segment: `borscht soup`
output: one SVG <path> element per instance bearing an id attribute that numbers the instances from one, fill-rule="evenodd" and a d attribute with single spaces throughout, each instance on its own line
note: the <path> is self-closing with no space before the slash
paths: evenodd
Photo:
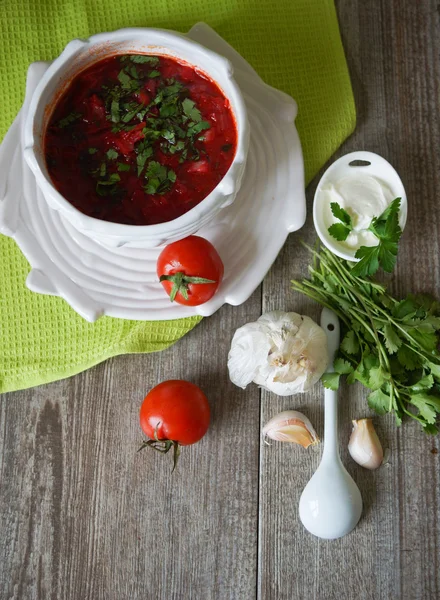
<path id="1" fill-rule="evenodd" d="M 181 216 L 199 203 L 217 186 L 228 170 L 235 156 L 237 141 L 236 123 L 230 104 L 216 83 L 194 67 L 169 57 L 138 54 L 124 54 L 100 60 L 75 76 L 56 104 L 45 132 L 44 149 L 47 168 L 53 184 L 63 197 L 84 214 L 102 220 L 131 225 L 148 225 L 166 222 Z"/>

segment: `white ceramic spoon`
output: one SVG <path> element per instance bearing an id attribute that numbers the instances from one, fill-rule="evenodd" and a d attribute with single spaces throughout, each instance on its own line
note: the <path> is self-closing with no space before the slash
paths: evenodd
<path id="1" fill-rule="evenodd" d="M 339 455 L 337 401 L 337 392 L 325 388 L 325 412 L 324 449 L 321 462 L 317 470 L 305 488 L 301 496 L 299 506 L 299 513 L 302 523 L 309 532 L 318 537 L 328 539 L 333 539 L 341 537 L 349 533 L 356 525 L 360 518 L 362 510 L 362 499 L 359 489 L 343 465 Z M 337 317 L 330 309 L 324 308 L 321 317 L 321 326 L 327 332 L 330 363 L 329 372 L 333 367 L 334 356 L 339 346 L 340 334 L 339 322 Z"/>

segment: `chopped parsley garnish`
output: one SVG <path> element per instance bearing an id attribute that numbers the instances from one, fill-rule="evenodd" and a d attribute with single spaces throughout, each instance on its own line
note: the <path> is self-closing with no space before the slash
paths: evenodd
<path id="1" fill-rule="evenodd" d="M 150 55 L 146 55 L 128 54 L 130 55 L 125 55 L 121 57 L 121 61 L 124 62 L 130 61 L 137 64 L 148 64 L 152 66 L 157 66 L 159 63 L 159 57 Z"/>
<path id="2" fill-rule="evenodd" d="M 119 105 L 119 101 L 116 97 L 111 101 L 111 105 L 110 109 L 111 113 L 111 118 L 112 122 L 116 123 L 119 122 L 120 118 Z"/>
<path id="3" fill-rule="evenodd" d="M 202 119 L 202 115 L 194 100 L 188 97 L 188 89 L 180 82 L 173 78 L 162 79 L 152 95 L 147 84 L 143 87 L 146 80 L 160 77 L 160 59 L 154 55 L 124 55 L 120 59 L 121 69 L 118 74 L 116 82 L 103 87 L 103 98 L 107 114 L 107 120 L 112 122 L 112 133 L 128 133 L 140 123 L 146 123 L 142 130 L 143 138 L 133 146 L 136 154 L 136 170 L 138 177 L 145 177 L 144 191 L 148 194 L 165 194 L 176 180 L 176 173 L 153 159 L 157 142 L 163 154 L 178 155 L 180 164 L 189 159 L 195 161 L 199 160 L 201 151 L 196 142 L 202 142 L 205 138 L 199 134 L 211 127 L 210 123 Z M 97 180 L 97 192 L 101 195 L 115 193 L 116 185 L 120 178 L 111 163 L 119 158 L 119 153 L 111 147 L 105 154 L 108 163 L 103 162 L 98 170 L 93 171 Z M 119 161 L 115 166 L 118 172 L 130 171 L 130 166 Z M 142 68 L 143 63 L 154 70 Z"/>
<path id="4" fill-rule="evenodd" d="M 111 173 L 107 179 L 99 180 L 96 185 L 96 192 L 101 196 L 111 195 L 117 192 L 117 188 L 115 184 L 120 181 L 120 176 L 116 173 Z"/>
<path id="5" fill-rule="evenodd" d="M 122 117 L 122 121 L 125 123 L 129 123 L 139 112 L 143 107 L 143 106 L 136 102 L 130 102 L 132 103 L 128 103 L 124 104 L 124 109 L 128 110 L 127 111 L 126 114 Z"/>
<path id="6" fill-rule="evenodd" d="M 93 147 L 91 147 L 88 149 L 88 153 L 91 155 L 92 155 L 98 152 L 98 149 Z"/>
<path id="7" fill-rule="evenodd" d="M 150 146 L 146 146 L 144 142 L 140 142 L 137 147 L 137 154 L 136 158 L 137 168 L 137 175 L 140 176 L 143 170 L 147 160 L 149 158 L 153 155 L 153 148 Z"/>
<path id="8" fill-rule="evenodd" d="M 64 128 L 68 126 L 74 122 L 81 117 L 81 114 L 76 112 L 72 112 L 67 115 L 67 116 L 63 118 L 58 121 L 58 125 L 60 128 Z"/>
<path id="9" fill-rule="evenodd" d="M 200 121 L 200 122 L 193 124 L 188 127 L 187 134 L 188 137 L 193 137 L 200 133 L 202 131 L 210 128 L 210 123 L 206 121 Z"/>
<path id="10" fill-rule="evenodd" d="M 196 123 L 200 122 L 202 119 L 200 111 L 196 108 L 195 102 L 188 98 L 182 101 L 182 107 L 184 114 L 184 121 L 188 120 L 188 119 Z"/>
<path id="11" fill-rule="evenodd" d="M 107 158 L 110 160 L 115 160 L 118 156 L 118 152 L 112 148 L 110 148 L 106 153 Z"/>
<path id="12" fill-rule="evenodd" d="M 118 75 L 118 79 L 123 89 L 129 91 L 135 91 L 139 90 L 139 82 L 128 75 L 126 71 L 125 70 L 121 70 Z"/>
<path id="13" fill-rule="evenodd" d="M 145 192 L 152 195 L 157 194 L 162 194 L 169 190 L 174 182 L 176 181 L 176 173 L 172 170 L 167 168 L 156 161 L 150 161 L 147 168 L 146 173 L 147 184 L 144 188 Z"/>

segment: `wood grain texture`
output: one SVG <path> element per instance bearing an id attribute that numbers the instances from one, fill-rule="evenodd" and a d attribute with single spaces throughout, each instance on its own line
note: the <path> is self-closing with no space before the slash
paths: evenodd
<path id="1" fill-rule="evenodd" d="M 298 520 L 298 502 L 302 490 L 319 463 L 320 449 L 287 448 L 280 444 L 260 447 L 259 580 L 258 597 L 262 600 L 280 600 L 294 597 L 321 600 L 348 598 L 371 600 L 433 600 L 440 597 L 440 538 L 439 455 L 430 452 L 439 446 L 438 438 L 426 437 L 416 423 L 407 423 L 398 431 L 391 417 L 375 419 L 380 438 L 390 450 L 389 463 L 373 474 L 351 462 L 346 448 L 351 430 L 351 419 L 370 415 L 361 386 L 343 388 L 340 398 L 340 429 L 342 458 L 361 490 L 365 507 L 362 519 L 356 530 L 341 540 L 323 541 L 306 534 Z M 340 0 L 337 4 L 342 36 L 351 73 L 358 113 L 358 128 L 337 155 L 361 149 L 377 152 L 389 160 L 402 176 L 409 200 L 409 218 L 401 246 L 397 269 L 390 281 L 390 287 L 398 297 L 412 291 L 429 291 L 440 297 L 439 246 L 440 242 L 439 196 L 440 182 L 440 124 L 438 116 L 440 69 L 440 40 L 439 11 L 436 2 L 356 2 Z M 299 236 L 291 236 L 263 285 L 263 310 L 288 309 L 319 317 L 316 304 L 289 290 L 287 284 L 290 279 L 306 275 L 307 256 L 299 244 Z M 323 431 L 322 390 L 315 388 L 311 394 L 283 399 L 267 393 L 262 395 L 262 424 L 280 410 L 297 407 L 309 416 L 321 435 Z M 309 217 L 301 236 L 311 243 L 314 239 L 311 209 L 316 180 L 308 190 Z"/>
<path id="2" fill-rule="evenodd" d="M 69 380 L 2 397 L 0 419 L 0 504 L 1 526 L 0 561 L 0 599 L 38 599 L 44 600 L 205 599 L 256 597 L 256 572 L 258 491 L 259 397 L 255 389 L 244 393 L 227 381 L 226 362 L 232 332 L 243 323 L 260 315 L 260 289 L 242 308 L 226 308 L 202 324 L 172 348 L 157 354 L 118 357 Z M 171 378 L 186 378 L 202 386 L 211 402 L 212 418 L 209 434 L 196 446 L 183 449 L 178 469 L 171 475 L 172 459 L 148 450 L 136 453 L 142 439 L 137 414 L 145 392 L 160 381 Z"/>
<path id="3" fill-rule="evenodd" d="M 320 447 L 306 450 L 281 444 L 261 445 L 260 425 L 282 409 L 297 408 L 308 414 L 322 436 L 323 428 L 322 390 L 317 386 L 312 393 L 291 399 L 260 392 L 254 385 L 244 392 L 228 382 L 226 362 L 230 341 L 236 328 L 271 309 L 295 310 L 319 319 L 320 307 L 289 290 L 289 279 L 306 275 L 309 259 L 298 239 L 315 240 L 310 211 L 316 180 L 308 191 L 309 217 L 302 233 L 291 235 L 262 287 L 241 307 L 224 307 L 169 350 L 158 354 L 118 357 L 71 379 L 0 397 L 0 600 L 252 600 L 308 599 L 313 600 L 433 600 L 440 597 L 440 468 L 439 439 L 426 437 L 413 422 L 397 430 L 391 418 L 375 419 L 379 435 L 390 450 L 390 463 L 372 474 L 351 462 L 345 449 L 351 429 L 351 419 L 369 414 L 361 387 L 344 388 L 340 401 L 340 423 L 343 460 L 362 491 L 365 508 L 359 527 L 344 539 L 331 542 L 319 541 L 305 532 L 298 520 L 299 495 L 319 462 Z M 409 217 L 396 272 L 389 282 L 396 296 L 424 289 L 440 296 L 440 209 L 440 125 L 438 113 L 440 94 L 440 10 L 433 0 L 336 1 L 358 109 L 358 128 L 338 154 L 360 149 L 376 151 L 392 162 L 404 179 L 409 201 Z M 153 452 L 135 453 L 141 440 L 137 414 L 144 393 L 159 381 L 180 376 L 200 384 L 211 400 L 212 424 L 207 436 L 196 446 L 184 449 L 178 470 L 171 476 L 171 461 Z"/>

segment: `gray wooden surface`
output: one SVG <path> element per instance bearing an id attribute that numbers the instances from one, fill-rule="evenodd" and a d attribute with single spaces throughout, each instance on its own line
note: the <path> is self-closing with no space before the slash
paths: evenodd
<path id="1" fill-rule="evenodd" d="M 389 464 L 372 474 L 349 461 L 345 447 L 351 429 L 350 419 L 368 414 L 361 388 L 343 389 L 340 413 L 343 458 L 362 491 L 366 509 L 357 530 L 341 540 L 326 542 L 310 537 L 297 520 L 299 494 L 319 462 L 320 448 L 305 450 L 280 444 L 262 445 L 260 425 L 281 409 L 298 408 L 305 411 L 323 434 L 321 389 L 299 398 L 278 398 L 251 386 L 245 393 L 228 382 L 225 360 L 234 329 L 273 308 L 292 309 L 318 318 L 318 307 L 289 291 L 289 279 L 305 274 L 308 258 L 298 243 L 300 236 L 312 242 L 314 235 L 310 213 L 304 230 L 291 236 L 260 289 L 240 308 L 225 307 L 168 351 L 152 355 L 119 357 L 68 380 L 0 397 L 0 599 L 136 600 L 278 600 L 285 599 L 428 600 L 440 598 L 440 523 L 438 438 L 425 437 L 415 423 L 407 423 L 397 431 L 391 418 L 376 420 L 379 435 L 390 452 Z M 336 3 L 358 109 L 358 128 L 338 154 L 361 148 L 376 151 L 388 158 L 402 175 L 409 198 L 409 217 L 397 270 L 390 282 L 396 295 L 423 289 L 440 295 L 440 125 L 439 121 L 440 63 L 440 10 L 436 2 L 341 0 Z M 212 426 L 201 443 L 183 451 L 178 470 L 171 476 L 169 461 L 154 452 L 135 453 L 139 443 L 138 409 L 145 392 L 157 382 L 172 377 L 188 378 L 204 387 L 212 405 Z M 314 191 L 313 183 L 308 190 L 309 209 Z"/>

